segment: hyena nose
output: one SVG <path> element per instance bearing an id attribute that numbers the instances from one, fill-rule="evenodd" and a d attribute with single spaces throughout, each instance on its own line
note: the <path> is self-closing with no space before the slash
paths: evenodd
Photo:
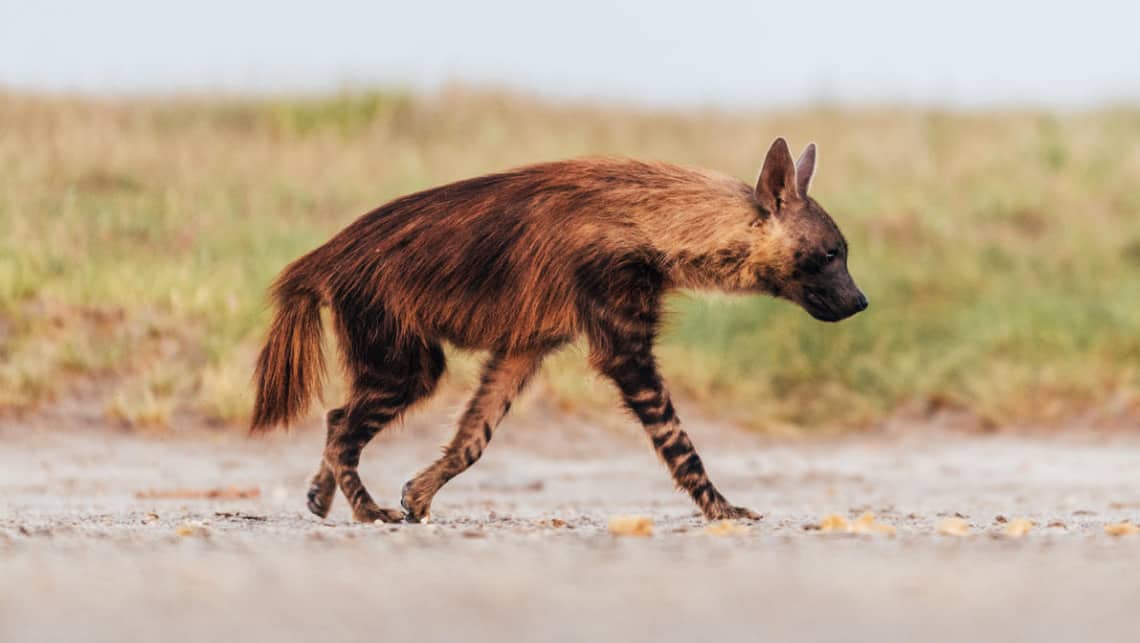
<path id="1" fill-rule="evenodd" d="M 857 311 L 863 311 L 870 305 L 866 297 L 863 293 L 860 293 L 857 300 L 856 305 Z"/>

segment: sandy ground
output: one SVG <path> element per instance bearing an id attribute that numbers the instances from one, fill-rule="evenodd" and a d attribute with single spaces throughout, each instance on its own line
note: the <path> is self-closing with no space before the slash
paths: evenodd
<path id="1" fill-rule="evenodd" d="M 9 423 L 0 427 L 0 641 L 408 640 L 471 641 L 809 640 L 1140 641 L 1140 536 L 1110 538 L 1103 525 L 1125 519 L 1140 522 L 1140 438 L 1091 436 L 1077 438 L 975 437 L 917 430 L 902 438 L 868 437 L 822 442 L 772 442 L 711 427 L 689 427 L 715 481 L 732 501 L 762 511 L 766 519 L 735 536 L 712 536 L 677 492 L 634 426 L 621 433 L 507 425 L 480 463 L 438 495 L 429 525 L 356 525 L 339 497 L 328 520 L 304 512 L 304 492 L 323 438 L 313 430 L 259 440 L 206 432 L 163 438 Z M 394 505 L 402 482 L 434 455 L 448 429 L 430 418 L 379 439 L 365 454 L 362 477 L 383 504 Z M 807 528 L 834 511 L 853 518 L 866 510 L 898 528 L 897 537 L 825 533 Z M 258 488 L 259 497 L 233 500 L 139 498 L 139 492 L 225 488 Z M 609 518 L 625 513 L 652 516 L 656 532 L 649 538 L 614 537 L 607 532 Z M 1000 517 L 1034 519 L 1038 527 L 1021 539 L 1003 538 Z M 972 536 L 937 535 L 936 524 L 957 513 L 970 522 Z"/>

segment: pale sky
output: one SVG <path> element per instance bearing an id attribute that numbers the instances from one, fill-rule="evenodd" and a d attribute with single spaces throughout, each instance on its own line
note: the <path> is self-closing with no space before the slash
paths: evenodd
<path id="1" fill-rule="evenodd" d="M 1140 3 L 1087 0 L 1061 4 L 964 0 L 949 2 L 868 1 L 750 2 L 745 0 L 633 1 L 580 0 L 552 3 L 523 0 L 364 2 L 344 0 L 317 2 L 196 0 L 176 3 L 142 0 L 0 0 L 0 86 L 85 92 L 309 92 L 351 87 L 398 86 L 429 90 L 451 81 L 494 85 L 552 97 L 603 98 L 657 105 L 779 106 L 826 101 L 849 103 L 912 102 L 959 106 L 1025 104 L 1068 108 L 1140 101 Z"/>

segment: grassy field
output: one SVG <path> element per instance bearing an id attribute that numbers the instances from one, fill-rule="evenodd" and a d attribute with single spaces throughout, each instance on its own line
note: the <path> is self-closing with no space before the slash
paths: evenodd
<path id="1" fill-rule="evenodd" d="M 1116 424 L 1140 421 L 1140 109 L 1057 115 L 1031 112 L 963 113 L 890 109 L 811 109 L 779 113 L 653 112 L 585 105 L 561 105 L 487 93 L 451 91 L 427 97 L 381 92 L 298 99 L 97 100 L 0 94 L 0 410 L 27 414 L 81 389 L 96 398 L 107 418 L 132 426 L 177 427 L 183 417 L 205 418 L 220 426 L 241 424 L 251 403 L 250 368 L 267 320 L 264 291 L 277 271 L 360 214 L 393 197 L 438 183 L 535 161 L 595 153 L 620 154 L 706 166 L 746 178 L 754 177 L 771 138 L 786 135 L 797 150 L 814 139 L 822 156 L 812 192 L 834 215 L 851 241 L 851 271 L 873 304 L 867 312 L 839 325 L 823 325 L 784 301 L 679 295 L 660 352 L 669 382 L 691 412 L 766 430 L 862 428 L 897 413 L 949 408 L 969 413 L 985 425 Z M 607 384 L 589 375 L 580 350 L 570 349 L 549 362 L 538 385 L 560 406 L 583 413 L 615 403 Z M 476 358 L 455 355 L 453 386 L 469 383 Z"/>

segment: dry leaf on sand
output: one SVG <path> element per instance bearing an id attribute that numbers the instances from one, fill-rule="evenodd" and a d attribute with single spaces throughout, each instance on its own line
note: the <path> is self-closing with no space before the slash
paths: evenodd
<path id="1" fill-rule="evenodd" d="M 617 516 L 610 519 L 609 524 L 609 532 L 614 535 L 619 536 L 626 536 L 645 537 L 652 536 L 653 530 L 653 522 L 651 518 L 644 516 Z"/>
<path id="2" fill-rule="evenodd" d="M 846 533 L 851 531 L 851 527 L 849 521 L 843 516 L 839 514 L 830 514 L 823 518 L 819 525 L 819 530 L 823 532 L 839 532 Z"/>
<path id="3" fill-rule="evenodd" d="M 955 517 L 950 517 L 942 520 L 937 526 L 937 533 L 944 535 L 955 536 L 967 536 L 970 532 L 970 525 L 963 519 Z"/>
<path id="4" fill-rule="evenodd" d="M 135 494 L 137 499 L 193 499 L 232 500 L 256 498 L 260 496 L 260 491 L 257 487 L 245 488 L 231 487 L 226 488 L 194 489 L 151 490 L 140 491 Z"/>
<path id="5" fill-rule="evenodd" d="M 875 513 L 869 512 L 865 512 L 851 525 L 851 532 L 858 534 L 882 534 L 890 536 L 894 536 L 897 530 L 894 526 L 876 521 Z"/>
<path id="6" fill-rule="evenodd" d="M 1116 523 L 1105 525 L 1104 529 L 1107 534 L 1115 537 L 1140 534 L 1140 526 L 1127 522 L 1119 522 L 1121 523 Z"/>
<path id="7" fill-rule="evenodd" d="M 842 533 L 851 533 L 864 535 L 881 534 L 893 536 L 897 531 L 894 526 L 877 521 L 874 512 L 864 512 L 856 521 L 852 522 L 839 513 L 830 514 L 824 517 L 816 528 L 821 532 Z"/>
<path id="8" fill-rule="evenodd" d="M 724 536 L 741 535 L 747 533 L 749 529 L 730 520 L 721 520 L 705 527 L 704 531 L 710 535 L 722 537 Z"/>
<path id="9" fill-rule="evenodd" d="M 209 532 L 208 528 L 203 523 L 191 521 L 181 524 L 176 528 L 175 535 L 182 537 L 199 537 L 208 536 Z"/>
<path id="10" fill-rule="evenodd" d="M 1009 521 L 1003 532 L 1004 535 L 1011 538 L 1019 538 L 1028 534 L 1032 530 L 1036 523 L 1031 520 L 1022 518 L 1018 518 Z"/>

